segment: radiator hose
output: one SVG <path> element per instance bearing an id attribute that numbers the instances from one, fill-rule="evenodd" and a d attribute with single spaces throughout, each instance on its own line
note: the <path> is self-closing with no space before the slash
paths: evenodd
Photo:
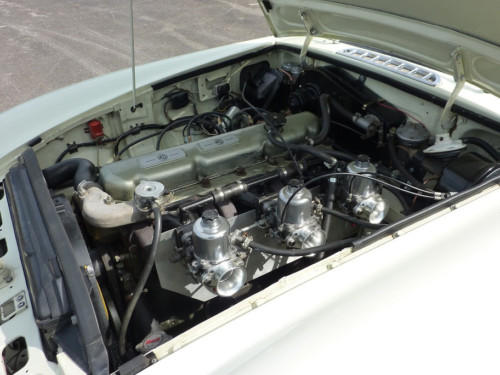
<path id="1" fill-rule="evenodd" d="M 79 184 L 84 181 L 95 181 L 96 177 L 96 169 L 93 163 L 86 159 L 79 158 L 65 160 L 52 165 L 43 170 L 43 174 L 45 178 L 48 187 L 52 189 L 59 187 L 67 183 L 72 182 L 75 190 L 76 191 Z"/>

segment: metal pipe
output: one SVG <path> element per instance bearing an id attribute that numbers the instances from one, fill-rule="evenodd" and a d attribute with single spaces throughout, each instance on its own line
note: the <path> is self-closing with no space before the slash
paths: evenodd
<path id="1" fill-rule="evenodd" d="M 337 184 L 337 179 L 333 177 L 331 177 L 330 179 L 329 177 L 329 182 L 328 189 L 325 201 L 325 207 L 329 209 L 333 209 L 333 205 L 335 198 L 335 192 Z M 329 215 L 325 215 L 323 219 L 322 228 L 325 233 L 326 237 L 327 239 L 328 237 L 329 231 L 331 224 L 331 216 Z"/>

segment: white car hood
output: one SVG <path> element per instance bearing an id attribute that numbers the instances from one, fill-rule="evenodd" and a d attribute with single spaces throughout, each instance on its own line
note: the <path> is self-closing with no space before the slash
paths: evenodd
<path id="1" fill-rule="evenodd" d="M 323 37 L 361 45 L 423 64 L 444 72 L 453 73 L 452 53 L 459 48 L 466 80 L 500 97 L 500 29 L 497 16 L 500 12 L 500 3 L 485 0 L 471 1 L 445 1 L 423 0 L 417 1 L 383 0 L 349 0 L 341 2 L 332 1 L 260 0 L 261 6 L 274 35 L 278 37 L 304 35 Z M 304 11 L 306 20 L 303 20 Z"/>

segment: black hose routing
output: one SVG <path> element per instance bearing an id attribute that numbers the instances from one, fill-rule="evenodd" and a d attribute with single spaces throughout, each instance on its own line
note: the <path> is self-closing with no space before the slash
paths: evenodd
<path id="1" fill-rule="evenodd" d="M 353 154 L 348 153 L 343 151 L 333 150 L 325 150 L 324 152 L 338 159 L 351 162 L 357 160 L 357 156 Z"/>
<path id="2" fill-rule="evenodd" d="M 347 109 L 335 99 L 331 97 L 330 96 L 329 100 L 331 108 L 335 114 L 339 114 L 344 117 L 352 121 L 354 114 Z"/>
<path id="3" fill-rule="evenodd" d="M 290 150 L 303 152 L 311 155 L 321 160 L 328 165 L 335 165 L 337 161 L 333 156 L 324 151 L 320 150 L 308 145 L 299 145 L 291 144 L 275 138 L 273 132 L 269 132 L 268 137 L 269 141 L 274 145 L 281 148 L 286 148 Z M 330 125 L 330 109 L 328 101 L 329 96 L 326 94 L 322 94 L 319 98 L 320 106 L 322 115 L 320 132 L 313 139 L 314 146 L 322 143 L 328 134 Z"/>
<path id="4" fill-rule="evenodd" d="M 323 252 L 332 252 L 341 250 L 347 247 L 352 246 L 353 242 L 356 238 L 348 238 L 346 239 L 340 240 L 327 243 L 323 245 L 302 249 L 285 249 L 270 247 L 269 246 L 252 241 L 249 243 L 249 247 L 254 251 L 266 253 L 273 255 L 284 256 L 305 256 L 311 254 L 315 254 Z"/>
<path id="5" fill-rule="evenodd" d="M 471 144 L 479 147 L 489 154 L 494 160 L 495 161 L 500 161 L 500 153 L 492 146 L 487 142 L 482 139 L 474 137 L 465 137 L 461 139 L 464 144 Z"/>
<path id="6" fill-rule="evenodd" d="M 396 153 L 395 139 L 395 135 L 390 132 L 387 136 L 387 140 L 388 148 L 392 163 L 405 178 L 414 186 L 423 189 L 428 189 L 424 185 L 407 170 L 402 163 L 398 157 Z"/>
<path id="7" fill-rule="evenodd" d="M 86 159 L 80 158 L 75 158 L 62 161 L 52 165 L 43 170 L 43 174 L 45 178 L 48 188 L 56 188 L 72 181 L 75 192 L 79 184 L 83 181 L 95 181 L 96 177 L 96 169 L 93 163 Z"/>
<path id="8" fill-rule="evenodd" d="M 161 209 L 158 204 L 154 203 L 152 208 L 154 216 L 154 231 L 152 244 L 143 269 L 135 288 L 131 299 L 127 307 L 123 318 L 119 336 L 119 353 L 123 356 L 126 350 L 125 343 L 127 330 L 136 305 L 143 291 L 150 274 L 153 267 L 162 229 L 162 222 Z"/>
<path id="9" fill-rule="evenodd" d="M 312 139 L 315 145 L 321 144 L 327 136 L 329 131 L 331 115 L 330 111 L 330 107 L 328 102 L 328 98 L 329 98 L 328 94 L 322 94 L 319 98 L 320 107 L 322 116 L 321 123 L 321 127 L 320 131 L 317 136 Z"/>
<path id="10" fill-rule="evenodd" d="M 281 148 L 285 148 L 287 147 L 292 150 L 304 152 L 314 156 L 321 160 L 329 165 L 334 165 L 337 160 L 332 156 L 327 153 L 308 145 L 299 145 L 288 143 L 284 143 L 276 139 L 269 132 L 268 137 L 269 141 L 274 145 Z"/>

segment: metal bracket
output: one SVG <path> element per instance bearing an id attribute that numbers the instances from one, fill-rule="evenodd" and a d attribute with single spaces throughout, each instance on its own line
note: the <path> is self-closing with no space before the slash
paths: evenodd
<path id="1" fill-rule="evenodd" d="M 448 131 L 454 127 L 454 122 L 450 121 L 451 119 L 451 109 L 454 103 L 465 83 L 465 72 L 463 60 L 463 52 L 462 48 L 458 48 L 453 51 L 452 56 L 453 65 L 454 71 L 454 78 L 456 85 L 453 91 L 444 108 L 440 118 L 440 124 L 443 129 Z"/>
<path id="2" fill-rule="evenodd" d="M 306 30 L 306 37 L 300 53 L 300 61 L 302 66 L 306 67 L 306 59 L 307 51 L 312 40 L 318 33 L 317 29 L 312 25 L 310 18 L 306 10 L 299 10 L 299 15 L 303 23 Z"/>
<path id="3" fill-rule="evenodd" d="M 26 310 L 28 307 L 25 291 L 21 291 L 17 295 L 2 303 L 0 307 L 0 325 L 4 323 L 22 311 Z"/>

